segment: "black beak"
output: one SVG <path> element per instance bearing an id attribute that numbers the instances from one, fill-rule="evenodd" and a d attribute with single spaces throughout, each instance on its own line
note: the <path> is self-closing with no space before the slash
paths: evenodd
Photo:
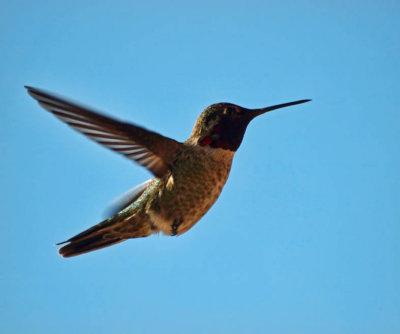
<path id="1" fill-rule="evenodd" d="M 299 104 L 305 103 L 311 101 L 311 99 L 303 99 L 305 100 L 300 100 L 271 106 L 264 108 L 254 109 L 250 109 L 249 111 L 251 114 L 251 119 L 252 119 L 260 115 L 273 110 L 282 108 Z"/>

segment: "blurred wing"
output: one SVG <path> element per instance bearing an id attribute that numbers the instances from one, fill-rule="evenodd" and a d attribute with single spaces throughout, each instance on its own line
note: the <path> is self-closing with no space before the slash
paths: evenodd
<path id="1" fill-rule="evenodd" d="M 44 108 L 76 130 L 84 134 L 93 140 L 135 161 L 150 170 L 155 176 L 161 177 L 172 165 L 175 155 L 181 144 L 174 140 L 132 124 L 119 121 L 100 114 L 80 105 L 49 93 L 35 88 L 26 86 L 29 94 Z"/>
<path id="2" fill-rule="evenodd" d="M 105 218 L 108 218 L 112 216 L 121 211 L 137 200 L 143 193 L 149 185 L 154 179 L 150 179 L 135 187 L 127 191 L 112 201 L 107 208 L 105 212 Z"/>

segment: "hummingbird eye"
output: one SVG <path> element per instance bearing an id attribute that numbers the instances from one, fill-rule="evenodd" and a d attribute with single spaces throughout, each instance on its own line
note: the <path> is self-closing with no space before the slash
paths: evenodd
<path id="1" fill-rule="evenodd" d="M 233 114 L 236 113 L 236 108 L 232 107 L 233 106 L 229 106 L 226 108 L 226 112 L 229 114 Z"/>

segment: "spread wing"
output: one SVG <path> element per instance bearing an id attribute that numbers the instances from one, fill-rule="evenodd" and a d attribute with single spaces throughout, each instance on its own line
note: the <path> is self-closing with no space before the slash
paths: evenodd
<path id="1" fill-rule="evenodd" d="M 27 86 L 25 86 L 31 96 L 38 101 L 41 106 L 52 113 L 58 118 L 76 130 L 87 136 L 91 139 L 109 148 L 142 165 L 152 172 L 155 176 L 160 177 L 172 166 L 173 161 L 181 143 L 156 133 L 135 125 L 116 120 L 100 114 L 80 105 L 42 90 Z"/>

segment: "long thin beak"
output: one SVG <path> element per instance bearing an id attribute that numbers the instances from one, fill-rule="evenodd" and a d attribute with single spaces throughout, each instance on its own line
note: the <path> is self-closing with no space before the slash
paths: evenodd
<path id="1" fill-rule="evenodd" d="M 301 100 L 285 103 L 258 109 L 251 109 L 250 111 L 252 115 L 252 118 L 273 110 L 286 107 L 304 103 L 311 101 L 311 99 L 303 99 L 305 100 Z"/>

